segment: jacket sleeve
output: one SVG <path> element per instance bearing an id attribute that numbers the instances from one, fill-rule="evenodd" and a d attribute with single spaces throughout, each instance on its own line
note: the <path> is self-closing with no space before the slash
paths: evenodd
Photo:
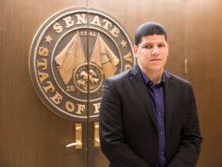
<path id="1" fill-rule="evenodd" d="M 181 143 L 180 147 L 177 153 L 167 167 L 195 167 L 197 163 L 200 151 L 201 141 L 202 143 L 202 138 L 200 132 L 198 116 L 197 112 L 195 99 L 191 85 L 189 84 L 189 101 L 187 109 L 187 116 L 186 125 L 182 132 L 182 136 Z"/>
<path id="2" fill-rule="evenodd" d="M 106 80 L 104 86 L 103 96 L 101 105 L 100 114 L 100 136 L 101 148 L 103 152 L 109 160 L 112 165 L 112 166 L 119 167 L 151 167 L 145 161 L 134 153 L 126 143 L 126 138 L 125 140 L 124 132 L 122 126 L 122 117 L 121 98 L 119 93 L 110 80 Z"/>

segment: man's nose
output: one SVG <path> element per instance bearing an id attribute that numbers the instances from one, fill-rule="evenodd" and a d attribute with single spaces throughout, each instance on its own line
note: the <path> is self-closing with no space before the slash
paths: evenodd
<path id="1" fill-rule="evenodd" d="M 159 50 L 158 46 L 154 46 L 152 49 L 151 54 L 155 56 L 158 56 L 159 52 Z"/>

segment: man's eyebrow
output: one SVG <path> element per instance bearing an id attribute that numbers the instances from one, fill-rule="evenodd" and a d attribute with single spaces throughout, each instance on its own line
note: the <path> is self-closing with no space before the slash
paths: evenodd
<path id="1" fill-rule="evenodd" d="M 153 44 L 153 42 L 147 41 L 145 42 L 143 43 L 145 44 Z"/>
<path id="2" fill-rule="evenodd" d="M 148 41 L 143 43 L 144 44 L 155 44 L 153 43 L 161 44 L 165 44 L 165 41 L 154 42 Z"/>

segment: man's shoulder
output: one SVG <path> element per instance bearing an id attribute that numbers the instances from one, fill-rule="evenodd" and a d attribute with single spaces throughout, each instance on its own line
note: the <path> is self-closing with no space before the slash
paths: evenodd
<path id="1" fill-rule="evenodd" d="M 171 81 L 179 84 L 186 85 L 191 85 L 191 82 L 190 81 L 183 78 L 182 77 L 175 74 L 171 73 L 167 71 L 166 70 L 166 74 L 170 80 Z"/>
<path id="2" fill-rule="evenodd" d="M 112 82 L 116 82 L 126 80 L 124 79 L 128 78 L 129 70 L 122 72 L 118 74 L 107 78 L 106 80 L 108 80 Z"/>
<path id="3" fill-rule="evenodd" d="M 123 72 L 113 76 L 106 78 L 104 83 L 104 87 L 110 89 L 110 91 L 113 87 L 114 88 L 119 91 L 121 92 L 123 89 L 123 87 L 127 88 L 129 86 L 127 86 L 129 82 L 128 83 L 128 78 L 129 70 L 124 72 Z"/>

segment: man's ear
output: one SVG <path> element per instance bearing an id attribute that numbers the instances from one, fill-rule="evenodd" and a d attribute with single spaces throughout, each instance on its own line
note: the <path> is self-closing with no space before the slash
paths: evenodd
<path id="1" fill-rule="evenodd" d="M 133 47 L 134 56 L 137 57 L 138 57 L 137 54 L 138 47 L 139 46 L 135 45 Z"/>
<path id="2" fill-rule="evenodd" d="M 168 52 L 169 54 L 169 43 L 167 41 L 167 46 Z"/>

